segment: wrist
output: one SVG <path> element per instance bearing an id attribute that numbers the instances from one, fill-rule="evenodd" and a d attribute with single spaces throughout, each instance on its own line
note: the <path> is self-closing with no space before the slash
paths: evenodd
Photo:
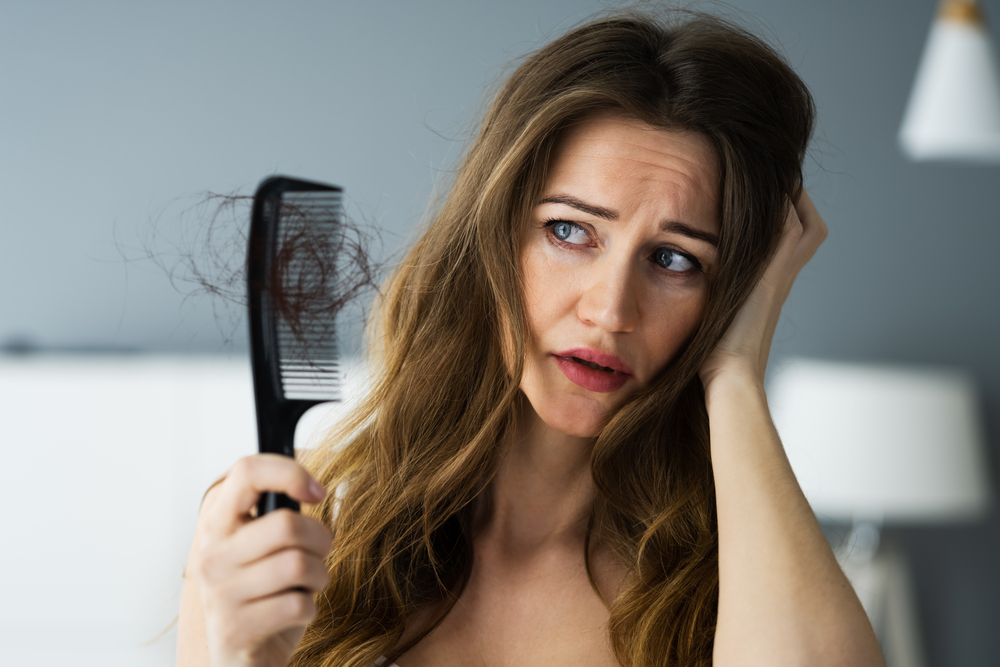
<path id="1" fill-rule="evenodd" d="M 762 398 L 766 403 L 763 380 L 755 369 L 745 366 L 736 365 L 721 369 L 709 374 L 702 374 L 702 381 L 705 394 L 706 408 L 710 408 L 713 403 L 718 403 L 737 398 Z"/>

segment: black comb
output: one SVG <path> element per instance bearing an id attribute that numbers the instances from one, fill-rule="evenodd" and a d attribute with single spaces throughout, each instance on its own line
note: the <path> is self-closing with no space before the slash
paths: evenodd
<path id="1" fill-rule="evenodd" d="M 327 308 L 324 298 L 336 292 L 337 240 L 342 235 L 342 189 L 335 186 L 276 176 L 264 180 L 257 189 L 252 209 L 247 262 L 250 345 L 260 452 L 275 453 L 294 457 L 294 431 L 299 418 L 310 408 L 322 402 L 339 400 L 339 371 L 334 323 L 335 309 Z M 299 504 L 282 493 L 264 492 L 258 503 L 258 517 L 278 508 L 299 509 Z"/>

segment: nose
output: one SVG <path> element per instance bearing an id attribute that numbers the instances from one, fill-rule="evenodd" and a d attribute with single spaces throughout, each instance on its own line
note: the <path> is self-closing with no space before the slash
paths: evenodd
<path id="1" fill-rule="evenodd" d="M 638 325 L 640 314 L 634 272 L 627 261 L 614 262 L 608 257 L 602 270 L 593 271 L 591 275 L 592 279 L 582 292 L 577 305 L 577 315 L 582 322 L 599 327 L 610 333 L 622 333 L 634 331 Z"/>

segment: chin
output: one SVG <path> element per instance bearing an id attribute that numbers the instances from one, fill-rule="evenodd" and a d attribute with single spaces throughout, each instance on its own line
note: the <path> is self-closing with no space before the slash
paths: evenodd
<path id="1" fill-rule="evenodd" d="M 536 414 L 543 423 L 551 429 L 572 437 L 587 438 L 596 438 L 607 423 L 612 415 L 605 406 L 583 405 L 557 405 L 547 404 L 538 406 L 532 405 Z"/>

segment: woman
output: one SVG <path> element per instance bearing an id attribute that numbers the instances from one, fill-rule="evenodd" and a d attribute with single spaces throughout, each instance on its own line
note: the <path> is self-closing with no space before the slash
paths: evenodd
<path id="1" fill-rule="evenodd" d="M 713 18 L 689 15 L 675 23 L 625 13 L 584 25 L 529 56 L 502 87 L 458 170 L 450 195 L 386 289 L 373 339 L 379 375 L 371 395 L 326 446 L 313 451 L 302 466 L 276 456 L 243 459 L 206 498 L 189 562 L 179 630 L 179 665 L 308 665 L 366 667 L 376 660 L 401 665 L 878 665 L 882 662 L 874 634 L 795 481 L 769 418 L 762 381 L 774 326 L 794 278 L 825 237 L 825 226 L 801 186 L 801 168 L 814 114 L 808 90 L 780 57 L 752 36 Z M 302 516 L 282 511 L 251 521 L 250 510 L 261 490 L 282 491 L 314 507 Z"/>

